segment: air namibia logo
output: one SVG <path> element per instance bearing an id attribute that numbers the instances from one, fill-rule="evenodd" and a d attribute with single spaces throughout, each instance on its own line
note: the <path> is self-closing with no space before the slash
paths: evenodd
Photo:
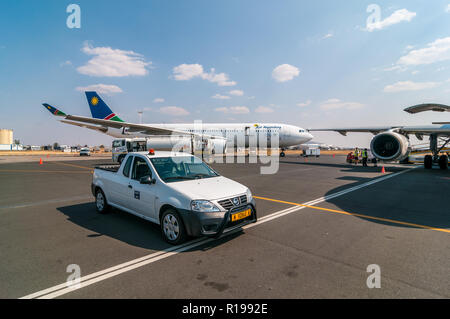
<path id="1" fill-rule="evenodd" d="M 92 96 L 91 103 L 94 107 L 95 106 L 97 105 L 99 101 L 97 97 L 94 96 L 93 98 Z"/>
<path id="2" fill-rule="evenodd" d="M 254 124 L 254 127 L 257 128 L 259 127 L 259 124 Z"/>

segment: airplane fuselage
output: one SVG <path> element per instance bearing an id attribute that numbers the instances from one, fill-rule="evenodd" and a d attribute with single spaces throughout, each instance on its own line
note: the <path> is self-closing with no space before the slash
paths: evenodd
<path id="1" fill-rule="evenodd" d="M 257 146 L 263 145 L 268 147 L 272 147 L 272 141 L 278 138 L 278 147 L 282 148 L 286 148 L 290 146 L 299 145 L 309 141 L 314 137 L 308 131 L 300 127 L 285 124 L 273 123 L 258 124 L 250 123 L 203 123 L 199 124 L 195 123 L 188 123 L 186 124 L 151 124 L 152 127 L 157 127 L 201 135 L 218 137 L 226 139 L 227 143 L 243 147 L 255 146 L 252 141 L 257 141 Z M 144 137 L 158 145 L 158 148 L 165 146 L 169 147 L 180 138 L 185 139 L 187 137 L 177 137 L 176 134 L 169 136 L 150 135 L 137 132 L 131 132 L 126 129 L 120 129 L 108 128 L 106 134 L 118 138 Z"/>

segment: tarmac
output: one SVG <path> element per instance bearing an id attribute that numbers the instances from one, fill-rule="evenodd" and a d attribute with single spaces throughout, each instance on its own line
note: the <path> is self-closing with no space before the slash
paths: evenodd
<path id="1" fill-rule="evenodd" d="M 116 209 L 105 215 L 97 215 L 90 189 L 93 167 L 101 163 L 108 163 L 110 158 L 75 158 L 43 161 L 26 159 L 0 160 L 0 298 L 224 298 L 228 299 L 305 298 L 450 298 L 450 212 L 447 195 L 450 191 L 450 171 L 427 170 L 415 165 L 385 165 L 386 173 L 381 174 L 381 167 L 365 167 L 345 164 L 345 156 L 326 156 L 304 159 L 294 155 L 281 158 L 278 173 L 270 175 L 260 175 L 261 164 L 211 164 L 219 173 L 249 187 L 256 199 L 259 221 L 220 239 L 193 239 L 183 245 L 173 247 L 163 240 L 158 226 Z M 78 265 L 81 273 L 81 284 L 69 287 L 66 283 L 74 268 L 69 265 Z M 380 288 L 369 288 L 367 284 L 374 268 L 374 264 L 380 272 Z"/>

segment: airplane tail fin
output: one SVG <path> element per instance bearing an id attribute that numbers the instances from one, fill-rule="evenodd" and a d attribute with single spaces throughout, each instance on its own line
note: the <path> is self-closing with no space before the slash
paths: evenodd
<path id="1" fill-rule="evenodd" d="M 57 116 L 66 116 L 66 114 L 65 113 L 50 105 L 46 103 L 41 104 L 50 112 L 54 115 Z"/>
<path id="2" fill-rule="evenodd" d="M 95 91 L 87 91 L 89 92 L 85 92 L 91 112 L 93 118 L 121 122 L 125 122 L 117 116 L 107 105 Z"/>

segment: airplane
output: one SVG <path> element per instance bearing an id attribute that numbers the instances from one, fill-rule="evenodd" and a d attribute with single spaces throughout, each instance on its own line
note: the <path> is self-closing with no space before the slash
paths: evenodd
<path id="1" fill-rule="evenodd" d="M 43 103 L 44 107 L 54 115 L 65 118 L 61 122 L 68 124 L 91 129 L 117 138 L 146 137 L 153 149 L 171 149 L 177 144 L 188 142 L 194 138 L 207 139 L 212 145 L 212 153 L 226 153 L 227 146 L 231 144 L 236 148 L 241 145 L 246 148 L 252 146 L 250 141 L 257 141 L 258 147 L 263 144 L 270 149 L 272 138 L 278 138 L 278 146 L 281 150 L 280 157 L 285 157 L 284 151 L 290 146 L 303 144 L 314 138 L 307 130 L 297 126 L 284 124 L 274 123 L 257 124 L 253 123 L 205 123 L 199 124 L 195 123 L 177 124 L 137 124 L 124 121 L 112 111 L 99 95 L 94 91 L 85 92 L 93 118 L 66 114 L 48 103 Z"/>
<path id="2" fill-rule="evenodd" d="M 433 163 L 437 163 L 441 169 L 448 169 L 448 155 L 439 155 L 450 142 L 450 122 L 432 122 L 433 125 L 419 126 L 389 126 L 354 128 L 308 129 L 308 131 L 335 131 L 346 137 L 348 132 L 353 132 L 372 133 L 374 136 L 371 141 L 370 148 L 374 156 L 381 161 L 401 161 L 407 159 L 411 151 L 409 135 L 415 135 L 419 140 L 423 140 L 423 136 L 429 136 L 430 149 L 433 155 L 426 155 L 424 158 L 424 166 L 427 170 L 432 168 Z M 414 114 L 426 111 L 443 112 L 450 112 L 450 106 L 441 104 L 427 103 L 412 106 L 404 109 L 407 113 Z"/>

